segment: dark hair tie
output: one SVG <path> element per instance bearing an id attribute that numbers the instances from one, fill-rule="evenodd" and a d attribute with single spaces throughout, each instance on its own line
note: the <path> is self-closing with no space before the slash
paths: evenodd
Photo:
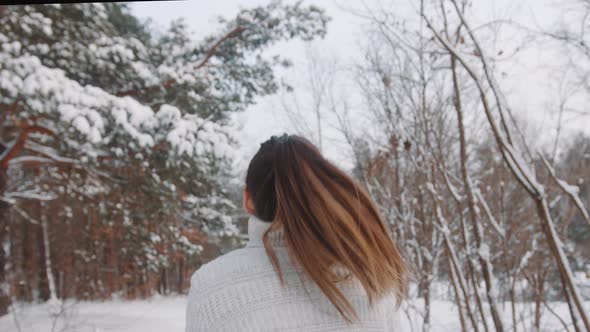
<path id="1" fill-rule="evenodd" d="M 280 144 L 285 143 L 289 140 L 289 135 L 285 133 L 284 134 L 280 136 L 276 136 L 276 135 L 271 136 L 270 141 L 276 144 Z"/>

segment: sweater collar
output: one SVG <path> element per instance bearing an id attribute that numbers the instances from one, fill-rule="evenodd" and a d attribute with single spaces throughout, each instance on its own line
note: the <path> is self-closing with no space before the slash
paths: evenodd
<path id="1" fill-rule="evenodd" d="M 259 247 L 264 246 L 263 241 L 263 236 L 265 232 L 269 229 L 273 222 L 266 222 L 261 220 L 254 216 L 250 216 L 248 222 L 248 233 L 249 241 L 246 247 Z M 283 229 L 270 231 L 268 235 L 270 242 L 273 246 L 285 246 Z"/>

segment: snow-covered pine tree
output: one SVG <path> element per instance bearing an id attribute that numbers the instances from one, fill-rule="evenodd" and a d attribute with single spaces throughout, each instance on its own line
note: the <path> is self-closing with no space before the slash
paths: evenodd
<path id="1" fill-rule="evenodd" d="M 182 291 L 186 284 L 186 274 L 197 265 L 206 236 L 231 235 L 235 228 L 229 215 L 235 208 L 222 184 L 235 146 L 227 114 L 245 109 L 258 96 L 274 93 L 279 88 L 272 69 L 290 64 L 280 57 L 265 57 L 263 51 L 275 42 L 297 38 L 308 40 L 324 35 L 328 19 L 319 8 L 273 2 L 267 6 L 242 10 L 232 20 L 222 20 L 219 34 L 195 42 L 183 21 L 176 22 L 160 37 L 156 37 L 121 4 L 87 4 L 4 7 L 0 13 L 0 170 L 3 176 L 0 196 L 9 217 L 2 219 L 2 240 L 10 250 L 4 253 L 2 291 L 20 299 L 59 297 L 96 298 L 120 292 L 128 296 L 148 295 L 153 289 Z M 31 241 L 31 237 L 46 239 L 44 246 Z M 47 285 L 54 278 L 56 285 Z"/>

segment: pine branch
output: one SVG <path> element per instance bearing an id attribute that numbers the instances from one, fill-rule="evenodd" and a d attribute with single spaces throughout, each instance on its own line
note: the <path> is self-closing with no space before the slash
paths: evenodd
<path id="1" fill-rule="evenodd" d="M 225 35 L 216 42 L 211 47 L 206 54 L 204 59 L 195 66 L 193 68 L 194 70 L 198 70 L 205 66 L 209 61 L 215 54 L 219 46 L 227 40 L 234 38 L 240 35 L 246 28 L 238 26 Z M 136 96 L 143 92 L 155 90 L 161 87 L 167 89 L 177 83 L 176 79 L 169 79 L 160 85 L 148 87 L 141 89 L 130 90 L 118 93 L 115 95 L 120 97 L 127 96 Z"/>

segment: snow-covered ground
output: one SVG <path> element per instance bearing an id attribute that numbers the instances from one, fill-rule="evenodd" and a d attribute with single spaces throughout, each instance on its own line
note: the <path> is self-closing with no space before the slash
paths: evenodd
<path id="1" fill-rule="evenodd" d="M 81 302 L 67 302 L 62 313 L 57 320 L 52 318 L 49 311 L 49 306 L 44 304 L 34 305 L 29 304 L 13 307 L 14 311 L 10 314 L 0 317 L 0 331 L 44 332 L 57 331 L 96 332 L 167 332 L 184 331 L 185 309 L 186 297 L 181 296 L 173 297 L 155 297 L 149 300 L 133 301 Z M 432 331 L 460 331 L 456 307 L 450 302 L 436 299 L 432 304 Z M 404 309 L 399 313 L 405 327 L 404 331 L 419 331 L 421 318 L 416 309 L 420 310 L 422 306 L 419 302 L 408 306 L 408 302 L 404 307 L 410 310 L 411 324 Z M 548 310 L 543 311 L 542 331 L 564 331 L 561 323 Z M 567 307 L 564 303 L 550 303 L 554 311 L 566 321 L 569 317 Z M 504 315 L 506 327 L 511 329 L 509 312 L 510 307 L 508 302 L 504 307 Z M 530 323 L 533 312 L 523 313 L 523 320 Z M 529 324 L 526 328 L 519 326 L 519 330 L 527 330 L 531 328 Z"/>
<path id="2" fill-rule="evenodd" d="M 13 312 L 0 318 L 0 331 L 5 332 L 11 331 L 34 332 L 68 331 L 75 332 L 159 332 L 163 331 L 167 332 L 184 331 L 184 326 L 186 297 L 182 296 L 175 297 L 155 297 L 148 300 L 93 302 L 66 302 L 63 306 L 62 314 L 55 319 L 51 316 L 49 307 L 45 304 L 17 306 Z M 20 325 L 20 329 L 16 326 L 15 321 Z"/>

